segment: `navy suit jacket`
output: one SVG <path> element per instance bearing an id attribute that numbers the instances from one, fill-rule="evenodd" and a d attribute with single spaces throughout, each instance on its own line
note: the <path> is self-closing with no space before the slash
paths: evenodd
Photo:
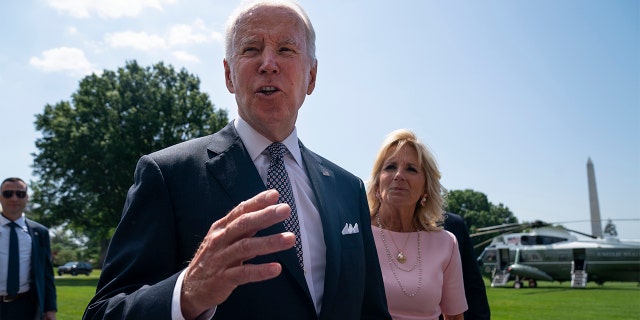
<path id="1" fill-rule="evenodd" d="M 44 312 L 57 310 L 57 301 L 51 256 L 49 230 L 42 225 L 29 219 L 25 219 L 28 230 L 32 240 L 31 268 L 30 283 L 30 294 L 32 301 L 37 301 L 38 305 L 38 311 L 39 319 L 41 319 Z"/>
<path id="2" fill-rule="evenodd" d="M 84 319 L 169 319 L 172 293 L 178 275 L 188 264 L 213 222 L 221 218 L 241 202 L 267 189 L 231 122 L 223 129 L 210 136 L 194 139 L 142 157 L 139 161 L 134 176 L 134 183 L 129 191 L 121 220 L 112 239 L 95 296 L 85 312 Z M 381 273 L 372 234 L 364 186 L 361 180 L 344 170 L 307 149 L 300 143 L 302 157 L 318 203 L 326 249 L 326 266 L 323 301 L 319 319 L 389 319 Z M 217 307 L 214 319 L 317 319 L 316 311 L 293 248 L 285 251 L 254 258 L 246 263 L 280 262 L 283 266 L 283 272 L 274 279 L 240 286 L 234 290 L 228 299 Z M 286 231 L 280 223 L 259 232 L 257 237 Z M 356 234 L 342 235 L 341 231 L 346 224 L 358 224 L 360 232 Z"/>
<path id="3" fill-rule="evenodd" d="M 463 278 L 468 309 L 464 315 L 464 320 L 476 320 L 480 319 L 485 320 L 490 319 L 490 310 L 486 294 L 486 290 L 483 278 L 479 270 L 473 246 L 465 222 L 461 216 L 453 213 L 446 213 L 446 218 L 444 222 L 444 228 L 454 234 L 457 238 L 461 259 L 463 271 Z"/>

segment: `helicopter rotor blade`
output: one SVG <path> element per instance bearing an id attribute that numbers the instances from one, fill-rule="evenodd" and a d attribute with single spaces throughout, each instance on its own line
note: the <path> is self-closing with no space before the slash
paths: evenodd
<path id="1" fill-rule="evenodd" d="M 525 229 L 532 227 L 547 225 L 546 223 L 539 221 L 528 223 L 511 223 L 481 228 L 478 228 L 476 233 L 471 234 L 470 237 L 474 237 L 484 235 L 496 233 L 505 234 L 503 233 L 519 232 Z"/>
<path id="2" fill-rule="evenodd" d="M 525 228 L 527 228 L 521 225 L 518 225 L 510 227 L 505 227 L 501 229 L 490 230 L 477 232 L 473 234 L 470 235 L 470 237 L 474 237 L 488 234 L 501 233 L 506 233 L 516 231 L 520 231 Z"/>
<path id="3" fill-rule="evenodd" d="M 492 241 L 493 241 L 494 238 L 491 238 L 474 245 L 474 249 L 477 249 L 481 247 L 485 247 L 484 246 Z"/>
<path id="4" fill-rule="evenodd" d="M 477 231 L 481 232 L 493 230 L 501 230 L 499 229 L 514 227 L 514 226 L 518 227 L 522 225 L 522 223 L 507 223 L 509 224 L 504 224 L 486 227 L 480 228 L 477 229 Z"/>
<path id="5" fill-rule="evenodd" d="M 565 227 L 561 227 L 564 229 L 570 232 L 571 232 L 585 236 L 593 239 L 597 239 L 598 237 L 595 236 L 590 234 L 585 233 L 575 230 L 570 229 Z"/>

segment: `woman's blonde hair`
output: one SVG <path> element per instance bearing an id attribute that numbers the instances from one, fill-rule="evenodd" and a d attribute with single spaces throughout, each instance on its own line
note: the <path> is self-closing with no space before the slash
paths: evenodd
<path id="1" fill-rule="evenodd" d="M 425 204 L 422 206 L 420 199 L 416 204 L 414 214 L 414 221 L 419 228 L 430 231 L 442 229 L 443 215 L 444 210 L 446 189 L 440 183 L 441 174 L 437 166 L 434 156 L 422 142 L 418 140 L 416 136 L 412 131 L 404 129 L 399 129 L 388 134 L 379 151 L 374 162 L 370 179 L 368 183 L 367 195 L 371 217 L 375 217 L 381 205 L 378 193 L 380 182 L 380 176 L 385 160 L 394 155 L 404 146 L 409 146 L 415 149 L 418 155 L 418 159 L 425 177 L 425 187 L 424 194 L 427 195 Z"/>

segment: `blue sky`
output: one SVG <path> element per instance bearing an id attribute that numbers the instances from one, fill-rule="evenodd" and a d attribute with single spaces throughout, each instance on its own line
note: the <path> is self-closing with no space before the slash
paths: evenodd
<path id="1" fill-rule="evenodd" d="M 298 120 L 299 135 L 304 144 L 367 181 L 375 154 L 386 133 L 402 127 L 414 130 L 434 152 L 443 175 L 442 183 L 449 189 L 472 189 L 485 193 L 493 204 L 506 204 L 518 219 L 566 223 L 567 227 L 590 233 L 586 164 L 589 157 L 594 162 L 602 219 L 621 219 L 616 224 L 620 237 L 640 239 L 640 221 L 627 220 L 640 218 L 640 1 L 551 0 L 417 1 L 329 0 L 322 1 L 300 0 L 316 27 L 319 66 L 316 90 L 303 105 Z M 196 74 L 216 107 L 228 110 L 231 118 L 237 116 L 234 97 L 224 87 L 222 33 L 226 18 L 239 2 L 216 0 L 25 0 L 0 3 L 0 94 L 1 98 L 0 177 L 17 176 L 32 180 L 34 141 L 40 136 L 32 124 L 45 105 L 69 100 L 84 75 L 106 69 L 114 70 L 132 59 L 147 67 L 160 61 Z"/>

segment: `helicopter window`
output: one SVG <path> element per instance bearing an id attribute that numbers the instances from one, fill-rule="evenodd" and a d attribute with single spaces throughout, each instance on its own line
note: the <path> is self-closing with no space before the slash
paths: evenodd
<path id="1" fill-rule="evenodd" d="M 550 236 L 534 236 L 522 235 L 520 241 L 522 245 L 546 245 L 564 241 L 568 239 Z"/>
<path id="2" fill-rule="evenodd" d="M 495 262 L 496 260 L 496 252 L 494 251 L 485 251 L 483 254 L 482 261 L 487 262 Z"/>
<path id="3" fill-rule="evenodd" d="M 536 236 L 529 236 L 523 235 L 525 236 L 521 236 L 521 244 L 524 245 L 535 245 L 536 243 Z"/>
<path id="4" fill-rule="evenodd" d="M 536 244 L 540 244 L 544 245 L 551 244 L 564 241 L 567 239 L 557 237 L 549 236 L 537 236 L 536 239 Z"/>

